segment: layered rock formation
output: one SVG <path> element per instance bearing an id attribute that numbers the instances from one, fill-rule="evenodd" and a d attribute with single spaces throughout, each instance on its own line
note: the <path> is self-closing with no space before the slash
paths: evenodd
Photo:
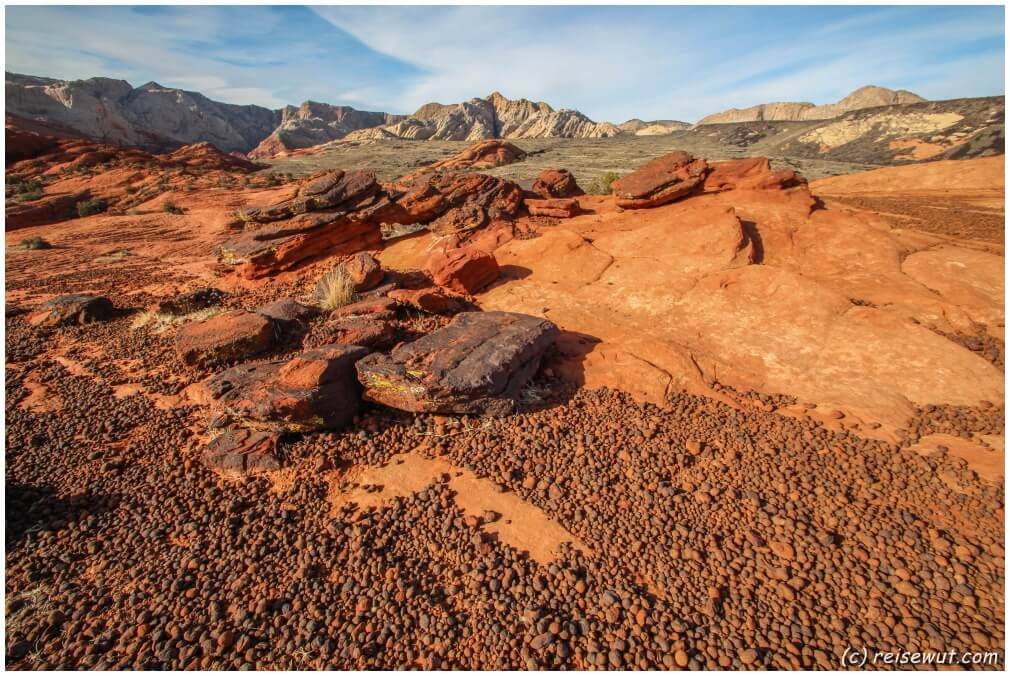
<path id="1" fill-rule="evenodd" d="M 275 274 L 322 256 L 344 256 L 376 248 L 381 244 L 381 224 L 425 224 L 431 231 L 441 235 L 462 237 L 491 223 L 514 218 L 522 207 L 522 191 L 516 184 L 504 179 L 476 173 L 423 173 L 394 184 L 380 185 L 373 174 L 361 171 L 349 172 L 336 170 L 317 173 L 304 182 L 293 197 L 263 208 L 247 210 L 239 214 L 244 231 L 220 245 L 220 261 L 236 267 L 238 276 L 253 279 Z"/>
<path id="2" fill-rule="evenodd" d="M 703 159 L 697 159 L 685 152 L 677 151 L 650 161 L 634 172 L 613 182 L 611 187 L 619 206 L 626 208 L 656 207 L 689 194 L 701 185 L 708 171 L 708 163 Z"/>
<path id="3" fill-rule="evenodd" d="M 251 158 L 277 157 L 293 150 L 308 148 L 342 138 L 354 131 L 397 123 L 406 116 L 381 112 L 360 111 L 348 106 L 337 106 L 307 100 L 298 107 L 287 106 L 280 111 L 280 124 L 248 154 Z"/>
<path id="4" fill-rule="evenodd" d="M 790 170 L 772 171 L 768 159 L 761 157 L 710 163 L 682 151 L 676 151 L 650 161 L 634 172 L 613 182 L 612 189 L 619 207 L 632 209 L 657 207 L 698 192 L 718 192 L 737 189 L 762 190 L 778 190 L 805 185 L 805 181 Z"/>
<path id="5" fill-rule="evenodd" d="M 501 178 L 475 173 L 436 173 L 417 176 L 406 182 L 387 186 L 390 195 L 404 212 L 401 218 L 410 223 L 426 223 L 431 231 L 441 235 L 450 235 L 474 231 L 494 221 L 509 219 L 517 215 L 521 207 L 522 191 L 515 183 Z"/>
<path id="6" fill-rule="evenodd" d="M 732 109 L 707 116 L 698 121 L 697 125 L 761 121 L 789 121 L 830 119 L 851 111 L 874 107 L 915 103 L 926 101 L 921 97 L 905 90 L 895 90 L 874 86 L 865 86 L 854 91 L 836 103 L 819 106 L 808 102 L 780 102 L 760 104 L 743 109 Z"/>
<path id="7" fill-rule="evenodd" d="M 485 99 L 475 98 L 462 103 L 445 105 L 432 102 L 421 107 L 411 116 L 395 124 L 351 134 L 350 139 L 381 139 L 392 138 L 473 141 L 494 138 L 539 138 L 554 137 L 577 138 L 595 138 L 615 136 L 620 130 L 610 123 L 596 123 L 578 111 L 567 109 L 556 110 L 545 102 L 533 102 L 526 99 L 510 100 L 495 91 Z"/>
<path id="8" fill-rule="evenodd" d="M 127 81 L 98 77 L 82 80 L 68 81 L 8 73 L 6 77 L 6 112 L 30 119 L 58 124 L 95 139 L 126 146 L 136 146 L 161 151 L 192 143 L 209 142 L 224 150 L 245 152 L 253 148 L 277 127 L 279 120 L 278 112 L 255 105 L 233 105 L 214 101 L 199 93 L 165 87 L 153 82 L 134 89 Z"/>
<path id="9" fill-rule="evenodd" d="M 263 158 L 283 156 L 338 140 L 394 139 L 479 140 L 498 138 L 594 138 L 616 136 L 621 130 L 609 123 L 596 123 L 575 109 L 553 109 L 549 104 L 522 99 L 510 100 L 496 92 L 483 99 L 479 98 L 456 104 L 427 103 L 410 116 L 381 112 L 362 111 L 349 107 L 309 101 L 275 111 L 256 105 L 235 105 L 216 102 L 199 93 L 164 87 L 154 82 L 135 88 L 126 81 L 103 78 L 69 81 L 6 73 L 6 112 L 46 125 L 53 125 L 96 140 L 158 151 L 170 150 L 186 144 L 209 142 L 224 150 L 248 153 L 251 158 Z"/>
<path id="10" fill-rule="evenodd" d="M 419 176 L 438 172 L 457 171 L 468 171 L 488 169 L 522 160 L 526 157 L 525 151 L 511 143 L 499 140 L 490 139 L 476 144 L 448 158 L 427 165 L 401 178 L 400 182 L 408 182 Z"/>
<path id="11" fill-rule="evenodd" d="M 127 148 L 86 139 L 8 114 L 5 120 L 7 172 L 6 230 L 10 230 L 58 222 L 86 214 L 79 209 L 79 205 L 90 203 L 94 212 L 105 211 L 121 213 L 146 202 L 174 188 L 183 188 L 188 191 L 235 183 L 264 167 L 239 157 L 224 153 L 210 143 L 203 142 L 181 147 L 172 153 L 156 155 L 134 148 Z"/>
<path id="12" fill-rule="evenodd" d="M 240 215 L 246 226 L 244 232 L 220 245 L 220 259 L 226 264 L 235 266 L 238 275 L 248 278 L 257 278 L 289 269 L 307 260 L 323 255 L 346 255 L 377 247 L 381 242 L 380 223 L 397 212 L 372 174 L 364 171 L 345 172 L 337 170 L 314 175 L 301 186 L 296 196 L 264 208 L 247 210 Z"/>
<path id="13" fill-rule="evenodd" d="M 583 190 L 579 187 L 574 176 L 567 169 L 547 169 L 538 174 L 531 188 L 531 192 L 546 199 L 576 197 L 584 194 Z"/>
<path id="14" fill-rule="evenodd" d="M 326 345 L 305 351 L 290 360 L 271 360 L 238 365 L 213 376 L 203 384 L 215 409 L 241 426 L 277 432 L 303 432 L 340 427 L 349 423 L 358 410 L 361 388 L 357 380 L 354 363 L 369 353 L 366 348 L 353 345 Z"/>
<path id="15" fill-rule="evenodd" d="M 558 329 L 552 322 L 537 317 L 507 312 L 470 312 L 458 314 L 450 324 L 411 343 L 398 346 L 388 355 L 376 353 L 359 360 L 356 365 L 366 399 L 407 411 L 484 414 L 506 414 L 513 409 L 523 386 L 536 373 L 545 350 L 556 340 Z"/>

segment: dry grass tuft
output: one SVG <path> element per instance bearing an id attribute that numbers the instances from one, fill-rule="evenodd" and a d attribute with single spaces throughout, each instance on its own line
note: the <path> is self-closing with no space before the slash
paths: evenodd
<path id="1" fill-rule="evenodd" d="M 355 293 L 355 285 L 345 267 L 341 264 L 324 274 L 315 287 L 315 296 L 322 308 L 331 311 L 347 305 L 353 300 Z"/>
<path id="2" fill-rule="evenodd" d="M 390 240 L 411 235 L 423 230 L 427 227 L 422 224 L 391 224 L 383 223 L 381 226 L 381 235 L 383 240 Z"/>
<path id="3" fill-rule="evenodd" d="M 184 315 L 177 315 L 165 314 L 146 310 L 137 314 L 131 323 L 131 329 L 136 330 L 150 325 L 152 332 L 158 334 L 163 333 L 174 326 L 194 321 L 204 320 L 224 312 L 224 308 L 217 306 L 203 309 Z"/>

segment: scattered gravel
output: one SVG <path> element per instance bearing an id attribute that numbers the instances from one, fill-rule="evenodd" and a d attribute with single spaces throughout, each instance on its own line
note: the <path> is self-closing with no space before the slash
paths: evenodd
<path id="1" fill-rule="evenodd" d="M 978 479 L 954 457 L 920 455 L 768 411 L 789 399 L 747 392 L 758 405 L 740 411 L 702 397 L 677 395 L 664 407 L 639 404 L 618 392 L 580 390 L 554 379 L 537 379 L 538 403 L 501 420 L 414 415 L 371 407 L 348 430 L 285 438 L 282 444 L 283 471 L 246 479 L 222 479 L 198 461 L 206 412 L 195 406 L 159 407 L 153 394 L 170 396 L 206 374 L 173 363 L 170 336 L 130 328 L 130 318 L 49 332 L 30 328 L 21 316 L 7 318 L 6 482 L 7 666 L 14 669 L 487 668 L 535 669 L 744 668 L 838 668 L 845 648 L 1004 651 L 1003 488 Z M 495 539 L 456 505 L 447 480 L 365 512 L 332 500 L 354 484 L 354 470 L 411 451 L 451 462 L 535 505 L 588 546 L 588 553 L 566 545 L 553 562 L 541 563 Z M 932 433 L 1002 433 L 1003 407 L 928 406 L 918 412 L 906 440 Z M 29 378 L 61 402 L 61 410 L 44 412 L 23 406 Z M 116 398 L 114 386 L 139 381 L 146 391 Z M 228 301 L 250 307 L 263 300 L 251 294 Z M 91 371 L 77 375 L 57 355 Z"/>

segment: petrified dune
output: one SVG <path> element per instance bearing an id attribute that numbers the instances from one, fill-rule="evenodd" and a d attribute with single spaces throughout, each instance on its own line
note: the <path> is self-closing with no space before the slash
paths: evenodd
<path id="1" fill-rule="evenodd" d="M 1004 336 L 1002 256 L 916 233 L 914 237 L 892 229 L 875 215 L 845 210 L 810 209 L 813 201 L 804 186 L 781 190 L 744 190 L 695 196 L 653 209 L 620 211 L 609 198 L 580 197 L 584 214 L 544 230 L 538 238 L 509 241 L 493 251 L 502 268 L 526 271 L 478 296 L 483 308 L 515 311 L 548 317 L 563 329 L 561 368 L 593 385 L 615 386 L 657 403 L 673 390 L 705 391 L 715 382 L 741 390 L 781 393 L 846 413 L 848 423 L 882 423 L 885 430 L 903 427 L 916 405 L 945 403 L 963 405 L 1003 401 L 1003 374 L 993 364 L 937 332 L 971 332 L 981 325 L 995 338 Z M 976 187 L 1002 188 L 1002 176 L 972 164 L 990 159 L 883 170 L 847 179 L 884 189 L 896 171 L 901 184 L 917 171 L 934 176 L 922 186 L 943 185 L 942 175 L 977 177 Z M 386 266 L 404 265 L 425 248 L 424 240 L 391 246 L 383 255 Z"/>

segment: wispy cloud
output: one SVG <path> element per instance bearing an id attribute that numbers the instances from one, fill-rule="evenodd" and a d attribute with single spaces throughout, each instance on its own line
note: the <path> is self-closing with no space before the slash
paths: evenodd
<path id="1" fill-rule="evenodd" d="M 395 96 L 398 107 L 409 109 L 434 98 L 457 100 L 498 88 L 509 94 L 544 99 L 579 108 L 593 117 L 620 121 L 628 117 L 676 117 L 691 120 L 717 110 L 775 100 L 809 100 L 816 103 L 832 102 L 865 83 L 920 90 L 927 97 L 942 98 L 1003 93 L 1003 8 L 970 8 L 940 11 L 929 8 L 693 8 L 561 9 L 477 7 L 401 8 L 324 7 L 315 10 L 374 49 L 423 67 L 424 72 Z M 987 45 L 972 61 L 975 70 L 967 72 L 963 52 Z"/>
<path id="2" fill-rule="evenodd" d="M 221 100 L 275 106 L 311 99 L 403 113 L 430 101 L 455 102 L 498 90 L 510 97 L 524 97 L 579 109 L 597 120 L 623 121 L 629 117 L 695 119 L 714 111 L 775 100 L 835 101 L 860 85 L 872 84 L 912 90 L 931 99 L 1002 94 L 1004 71 L 1003 7 L 419 7 L 339 6 L 317 7 L 49 7 L 7 7 L 7 68 L 60 78 L 104 75 L 194 89 Z"/>

